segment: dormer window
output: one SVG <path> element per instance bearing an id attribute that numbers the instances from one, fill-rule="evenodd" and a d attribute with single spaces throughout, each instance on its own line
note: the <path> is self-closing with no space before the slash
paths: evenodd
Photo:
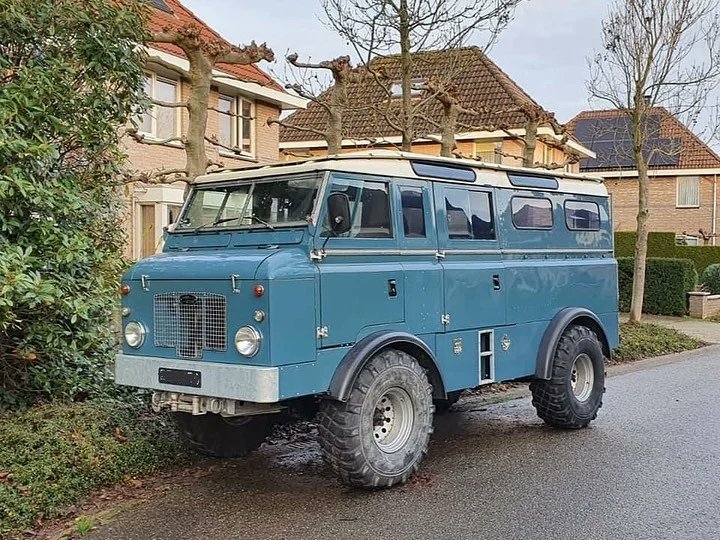
<path id="1" fill-rule="evenodd" d="M 426 81 L 423 77 L 416 77 L 411 80 L 411 98 L 419 97 L 422 95 Z M 391 83 L 390 90 L 393 98 L 398 98 L 402 97 L 402 83 L 399 79 Z"/>

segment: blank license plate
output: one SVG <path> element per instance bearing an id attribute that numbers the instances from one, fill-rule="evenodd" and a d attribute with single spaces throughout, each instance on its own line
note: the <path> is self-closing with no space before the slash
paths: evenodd
<path id="1" fill-rule="evenodd" d="M 158 373 L 159 383 L 171 385 L 184 386 L 199 388 L 201 387 L 201 372 L 198 371 L 182 370 L 166 368 L 159 368 Z"/>

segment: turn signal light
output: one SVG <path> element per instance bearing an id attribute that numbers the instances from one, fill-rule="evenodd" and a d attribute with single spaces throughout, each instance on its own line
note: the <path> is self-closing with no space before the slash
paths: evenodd
<path id="1" fill-rule="evenodd" d="M 259 297 L 263 296 L 264 292 L 264 287 L 260 284 L 256 284 L 254 287 L 253 291 L 255 296 Z"/>
<path id="2" fill-rule="evenodd" d="M 130 293 L 130 286 L 127 284 L 121 284 L 119 288 L 119 290 L 120 294 L 124 296 Z"/>

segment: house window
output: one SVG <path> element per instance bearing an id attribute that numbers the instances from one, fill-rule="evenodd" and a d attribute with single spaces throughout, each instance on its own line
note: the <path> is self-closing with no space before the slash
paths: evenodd
<path id="1" fill-rule="evenodd" d="M 485 163 L 491 163 L 498 164 L 502 163 L 502 155 L 496 151 L 501 150 L 502 142 L 474 142 L 474 157 Z"/>
<path id="2" fill-rule="evenodd" d="M 141 116 L 138 130 L 145 134 L 158 139 L 169 139 L 178 136 L 178 114 L 179 108 L 153 105 Z M 173 80 L 160 77 L 153 73 L 146 73 L 144 84 L 144 90 L 148 97 L 155 100 L 171 103 L 178 102 L 178 82 Z"/>
<path id="3" fill-rule="evenodd" d="M 421 77 L 411 79 L 411 97 L 413 98 L 420 97 L 424 91 L 425 79 Z M 393 98 L 398 98 L 402 97 L 402 82 L 398 80 L 391 82 L 390 92 Z"/>
<path id="4" fill-rule="evenodd" d="M 218 99 L 218 141 L 227 148 L 221 148 L 221 152 L 227 153 L 231 152 L 248 155 L 252 155 L 253 141 L 253 103 L 245 98 L 233 96 L 220 95 Z"/>
<path id="5" fill-rule="evenodd" d="M 679 208 L 691 208 L 700 206 L 700 178 L 696 176 L 689 177 L 677 177 L 677 197 L 676 206 Z"/>
<path id="6" fill-rule="evenodd" d="M 549 165 L 554 163 L 554 149 L 548 145 L 544 144 L 542 148 L 542 160 L 543 164 Z"/>

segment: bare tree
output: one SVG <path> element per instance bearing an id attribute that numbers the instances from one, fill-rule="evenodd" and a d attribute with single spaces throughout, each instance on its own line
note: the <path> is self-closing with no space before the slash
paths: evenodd
<path id="1" fill-rule="evenodd" d="M 132 174 L 128 176 L 128 181 L 142 181 L 148 183 L 169 183 L 180 181 L 190 183 L 198 176 L 206 173 L 212 162 L 207 159 L 206 142 L 232 151 L 240 149 L 227 147 L 215 138 L 206 135 L 208 110 L 217 110 L 209 105 L 210 90 L 213 79 L 213 70 L 217 64 L 246 65 L 253 64 L 261 60 L 272 61 L 274 57 L 273 51 L 264 44 L 258 45 L 254 42 L 246 46 L 234 46 L 222 39 L 203 35 L 202 27 L 195 23 L 188 23 L 178 28 L 164 28 L 161 32 L 153 33 L 149 38 L 150 43 L 171 43 L 181 48 L 189 61 L 189 74 L 190 91 L 187 101 L 170 103 L 151 99 L 153 106 L 182 108 L 188 111 L 188 127 L 185 135 L 160 141 L 150 141 L 146 139 L 134 129 L 129 129 L 128 134 L 139 142 L 147 144 L 163 144 L 174 141 L 183 143 L 186 155 L 186 166 L 182 169 L 163 169 Z M 241 117 L 240 113 L 232 115 L 236 117 Z"/>
<path id="2" fill-rule="evenodd" d="M 323 0 L 323 8 L 329 24 L 351 45 L 369 72 L 386 92 L 386 105 L 382 111 L 388 124 L 400 133 L 402 138 L 401 149 L 409 152 L 416 135 L 414 125 L 416 116 L 422 113 L 427 104 L 427 99 L 413 101 L 413 93 L 418 91 L 417 82 L 413 82 L 413 54 L 425 50 L 452 48 L 460 47 L 473 33 L 486 33 L 488 45 L 492 43 L 511 18 L 515 7 L 522 0 Z M 392 83 L 388 83 L 387 75 L 372 69 L 372 60 L 376 57 L 399 52 L 401 104 L 399 108 L 390 106 L 393 96 Z"/>
<path id="3" fill-rule="evenodd" d="M 715 0 L 614 0 L 608 17 L 603 23 L 603 50 L 590 61 L 589 93 L 594 99 L 607 103 L 624 113 L 628 119 L 633 158 L 638 172 L 638 205 L 634 276 L 630 316 L 630 322 L 639 322 L 642 317 L 648 236 L 649 196 L 648 164 L 657 150 L 649 148 L 648 125 L 654 107 L 664 106 L 677 115 L 694 114 L 702 105 L 712 88 L 716 86 L 720 71 L 718 14 Z"/>
<path id="4" fill-rule="evenodd" d="M 286 84 L 286 88 L 292 90 L 300 96 L 313 102 L 325 110 L 327 118 L 326 128 L 322 130 L 310 127 L 298 126 L 276 119 L 269 119 L 267 124 L 277 124 L 286 128 L 310 133 L 320 136 L 326 141 L 329 155 L 341 153 L 343 134 L 343 116 L 347 112 L 349 104 L 348 95 L 348 85 L 362 77 L 363 69 L 353 69 L 350 57 L 345 55 L 331 60 L 322 61 L 318 63 L 299 62 L 297 52 L 286 56 L 287 62 L 296 69 L 294 82 Z M 332 78 L 332 86 L 325 91 L 323 83 L 317 84 L 318 76 L 311 76 L 307 73 L 318 70 L 328 71 Z"/>

